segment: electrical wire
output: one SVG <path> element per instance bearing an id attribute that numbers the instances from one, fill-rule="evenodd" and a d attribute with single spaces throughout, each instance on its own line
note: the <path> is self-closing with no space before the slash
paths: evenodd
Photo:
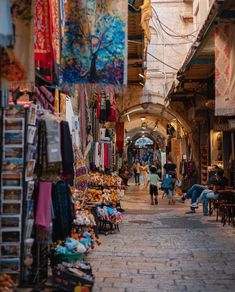
<path id="1" fill-rule="evenodd" d="M 129 6 L 134 10 L 137 12 L 138 12 L 142 9 L 141 8 L 137 8 L 133 5 L 129 3 L 128 2 L 128 6 Z"/>
<path id="2" fill-rule="evenodd" d="M 172 29 L 161 21 L 154 7 L 152 5 L 152 9 L 156 17 L 156 18 L 158 21 L 162 30 L 168 35 L 175 38 L 184 38 L 188 39 L 190 37 L 195 37 L 194 33 L 198 32 L 198 30 L 196 30 L 188 34 L 182 35 L 181 35 L 177 33 Z M 175 34 L 172 34 L 166 31 L 166 29 L 167 29 L 173 33 Z"/>
<path id="3" fill-rule="evenodd" d="M 174 67 L 173 67 L 170 65 L 164 62 L 150 53 L 148 52 L 146 53 L 161 63 L 174 70 L 178 71 L 178 69 Z"/>

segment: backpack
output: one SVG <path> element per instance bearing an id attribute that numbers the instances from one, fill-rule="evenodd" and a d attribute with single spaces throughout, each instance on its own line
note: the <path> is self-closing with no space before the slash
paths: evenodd
<path id="1" fill-rule="evenodd" d="M 172 176 L 168 174 L 165 174 L 163 178 L 163 183 L 162 181 L 161 188 L 164 189 L 169 189 L 170 188 L 171 180 Z"/>

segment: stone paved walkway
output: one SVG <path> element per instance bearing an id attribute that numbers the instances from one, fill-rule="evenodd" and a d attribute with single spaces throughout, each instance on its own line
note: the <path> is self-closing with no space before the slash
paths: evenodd
<path id="1" fill-rule="evenodd" d="M 223 227 L 220 223 L 215 221 L 215 216 L 209 217 L 203 217 L 201 208 L 196 214 L 184 215 L 188 209 L 186 205 L 178 203 L 174 206 L 168 206 L 166 198 L 159 197 L 159 206 L 153 206 L 149 205 L 149 197 L 146 190 L 141 186 L 130 186 L 126 194 L 123 206 L 126 210 L 124 223 L 120 227 L 120 233 L 111 234 L 106 236 L 101 235 L 102 244 L 89 254 L 88 259 L 91 263 L 96 278 L 93 292 L 104 291 L 110 292 L 115 291 L 135 292 L 162 291 L 205 291 L 210 292 L 235 291 L 235 230 L 230 226 Z"/>

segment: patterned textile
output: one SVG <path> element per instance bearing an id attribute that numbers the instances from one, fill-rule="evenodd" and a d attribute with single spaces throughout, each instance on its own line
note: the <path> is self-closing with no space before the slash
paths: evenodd
<path id="1" fill-rule="evenodd" d="M 34 26 L 35 34 L 34 50 L 35 64 L 37 68 L 43 69 L 47 69 L 48 71 L 44 77 L 51 81 L 52 79 L 52 72 L 53 58 L 51 42 L 51 36 L 50 17 L 49 0 L 40 1 L 42 0 L 35 0 Z"/>
<path id="2" fill-rule="evenodd" d="M 39 136 L 38 145 L 38 158 L 36 166 L 36 172 L 38 176 L 42 179 L 47 180 L 53 180 L 57 179 L 58 175 L 61 171 L 61 162 L 48 163 L 47 156 L 47 139 L 46 126 L 46 122 L 42 119 L 39 124 L 39 129 L 38 138 Z"/>
<path id="3" fill-rule="evenodd" d="M 50 19 L 51 33 L 51 37 L 53 56 L 54 60 L 56 64 L 60 64 L 60 19 L 59 0 L 49 0 L 50 14 Z"/>
<path id="4" fill-rule="evenodd" d="M 230 116 L 235 115 L 235 59 L 235 24 L 220 23 L 215 32 L 215 92 L 215 115 L 226 116 Z"/>
<path id="5" fill-rule="evenodd" d="M 126 80 L 126 61 L 127 57 L 126 42 L 127 18 L 127 0 L 110 0 L 106 1 L 100 0 L 89 0 L 85 1 L 67 0 L 65 8 L 65 25 L 62 30 L 64 34 L 62 44 L 62 83 L 94 83 L 117 84 L 123 84 Z"/>

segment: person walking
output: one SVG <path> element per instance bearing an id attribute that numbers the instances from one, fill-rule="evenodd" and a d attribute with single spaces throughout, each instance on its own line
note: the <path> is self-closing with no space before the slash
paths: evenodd
<path id="1" fill-rule="evenodd" d="M 145 163 L 144 161 L 143 166 L 141 166 L 141 171 L 143 178 L 144 182 L 144 186 L 146 187 L 148 183 L 148 178 L 149 170 L 148 166 L 146 162 Z"/>
<path id="2" fill-rule="evenodd" d="M 148 185 L 150 185 L 149 190 L 150 195 L 151 199 L 151 205 L 157 205 L 158 203 L 158 197 L 157 199 L 158 193 L 158 189 L 157 185 L 160 180 L 159 176 L 157 174 L 157 168 L 155 166 L 151 166 L 150 171 L 150 173 L 148 179 Z"/>
<path id="3" fill-rule="evenodd" d="M 140 178 L 141 166 L 139 160 L 137 159 L 133 167 L 134 171 L 135 183 L 136 185 L 140 185 Z"/>

